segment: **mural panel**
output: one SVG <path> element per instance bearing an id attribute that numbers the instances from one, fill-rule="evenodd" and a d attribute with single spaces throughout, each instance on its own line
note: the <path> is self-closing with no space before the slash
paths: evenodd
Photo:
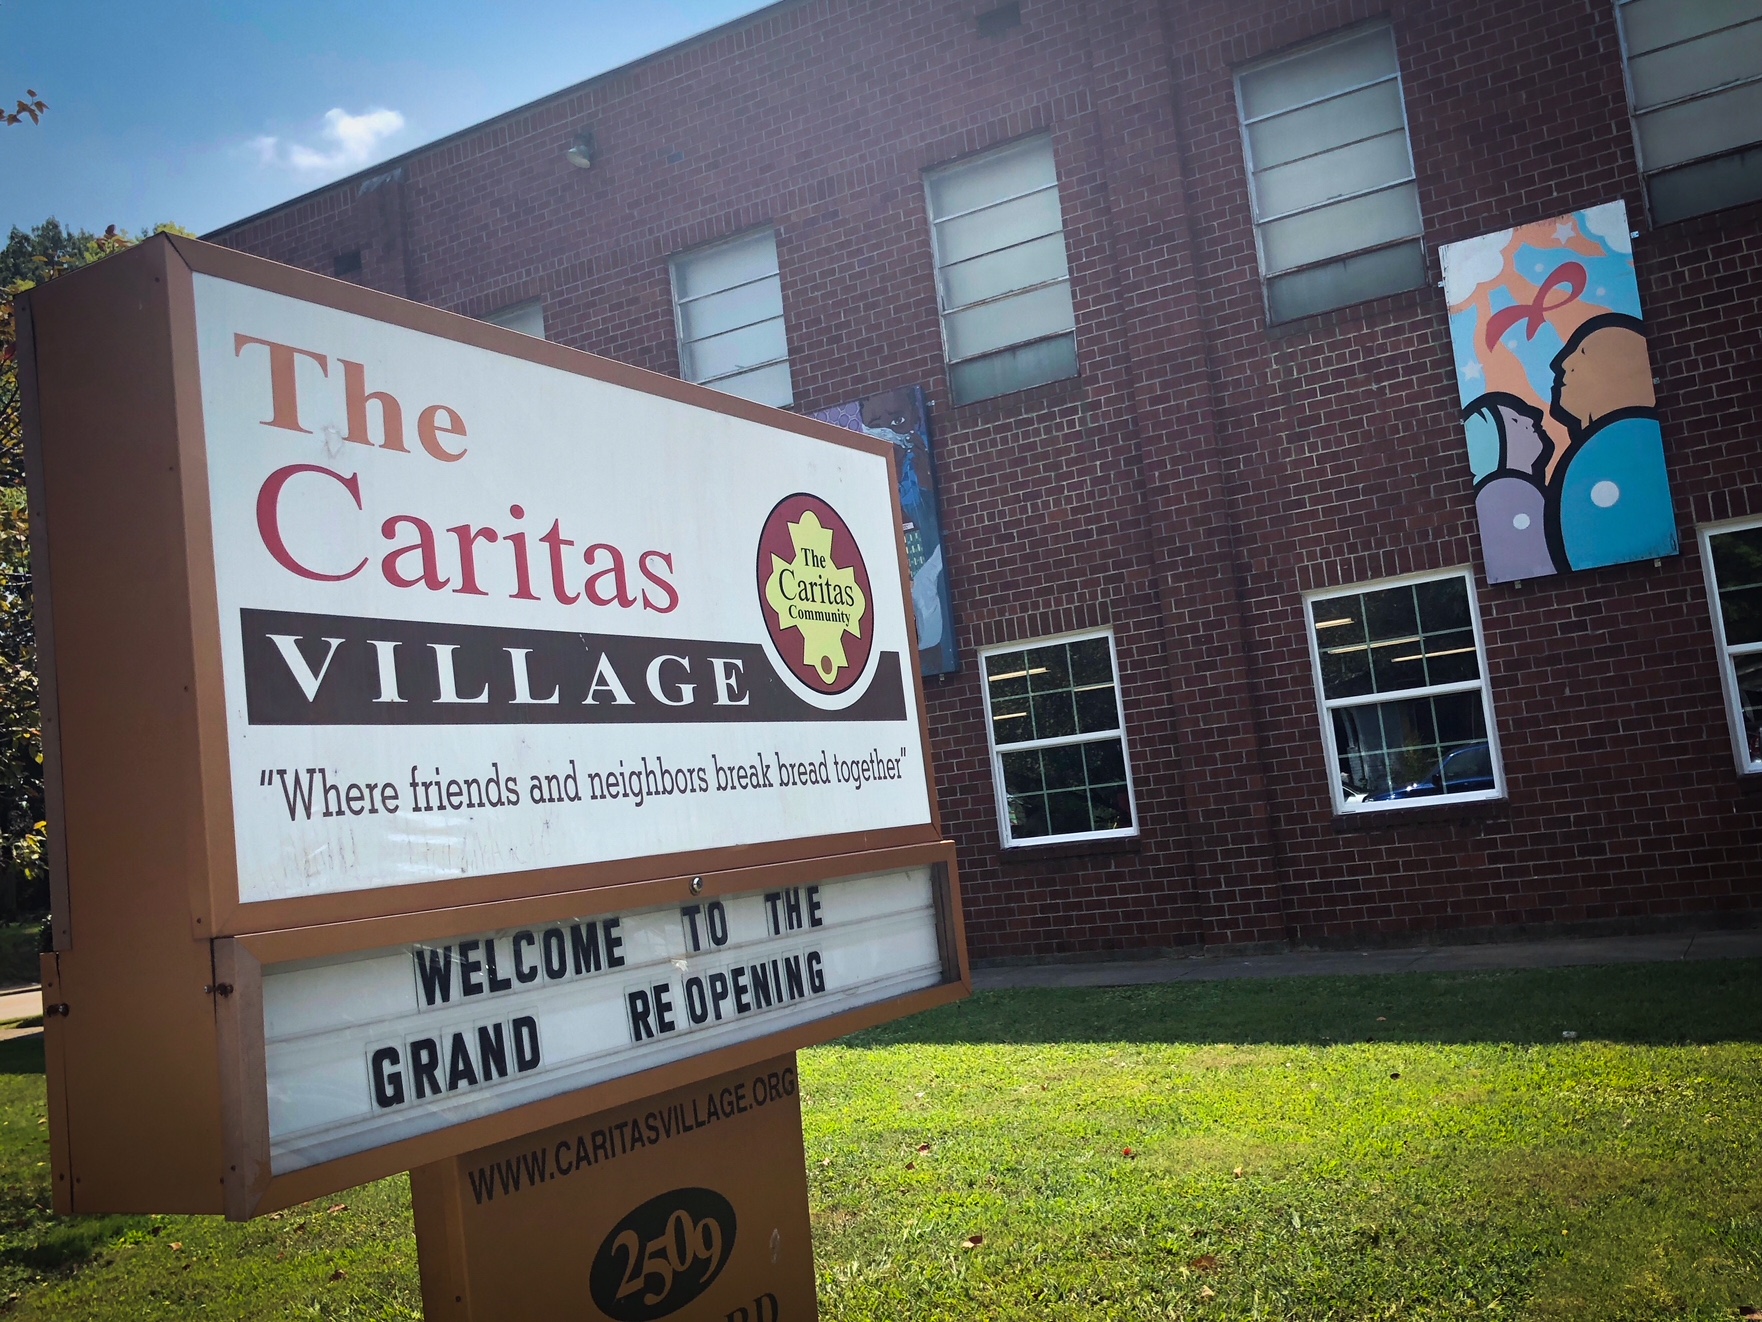
<path id="1" fill-rule="evenodd" d="M 1616 201 L 1569 215 L 1444 246 L 1440 255 L 1486 571 L 1490 583 L 1507 582 L 1675 554 L 1678 543 L 1624 202 Z"/>
<path id="2" fill-rule="evenodd" d="M 956 672 L 959 663 L 940 520 L 937 481 L 931 446 L 925 391 L 920 386 L 889 390 L 812 414 L 816 419 L 892 442 L 899 450 L 899 495 L 904 521 L 922 674 L 929 676 Z"/>

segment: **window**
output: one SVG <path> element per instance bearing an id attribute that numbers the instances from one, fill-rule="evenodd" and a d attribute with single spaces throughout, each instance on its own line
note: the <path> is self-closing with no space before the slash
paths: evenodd
<path id="1" fill-rule="evenodd" d="M 1353 31 L 1315 46 L 1241 70 L 1236 82 L 1260 267 L 1265 283 L 1270 323 L 1282 322 L 1423 285 L 1425 278 L 1421 217 L 1392 30 L 1382 26 Z"/>
<path id="2" fill-rule="evenodd" d="M 1052 143 L 1044 135 L 930 172 L 926 179 L 943 339 L 953 401 L 958 406 L 1077 375 L 1073 309 Z"/>
<path id="3" fill-rule="evenodd" d="M 1701 529 L 1700 535 L 1709 595 L 1714 604 L 1713 622 L 1737 768 L 1744 773 L 1762 772 L 1762 522 L 1751 521 L 1746 525 L 1727 525 Z"/>
<path id="4" fill-rule="evenodd" d="M 984 697 L 1004 846 L 1128 836 L 1136 833 L 1135 807 L 1118 696 L 1112 636 L 1102 633 L 988 651 L 981 656 L 986 681 Z"/>
<path id="5" fill-rule="evenodd" d="M 785 407 L 794 403 L 774 230 L 766 230 L 672 258 L 671 271 L 681 368 L 684 379 L 767 405 Z"/>
<path id="6" fill-rule="evenodd" d="M 1418 802 L 1497 798 L 1503 791 L 1478 614 L 1468 571 L 1314 596 L 1307 601 L 1311 648 L 1334 806 L 1340 812 L 1396 808 Z"/>
<path id="7" fill-rule="evenodd" d="M 1762 198 L 1762 0 L 1617 0 L 1639 161 L 1646 180 L 1653 220 L 1662 223 Z"/>
<path id="8" fill-rule="evenodd" d="M 546 339 L 542 300 L 535 299 L 493 312 L 482 319 L 489 323 L 506 328 L 541 339 Z"/>

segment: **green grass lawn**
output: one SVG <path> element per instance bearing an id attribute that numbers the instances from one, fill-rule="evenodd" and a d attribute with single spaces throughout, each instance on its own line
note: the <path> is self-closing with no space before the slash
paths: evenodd
<path id="1" fill-rule="evenodd" d="M 1467 975 L 1425 975 L 1195 984 L 1114 990 L 998 992 L 803 1054 L 805 1122 L 822 1311 L 826 1319 L 1420 1319 L 1732 1319 L 1762 1296 L 1762 960 Z M 200 1217 L 54 1219 L 48 1213 L 40 1047 L 0 1043 L 0 1301 L 8 1319 L 401 1319 L 421 1316 L 406 1182 L 390 1180 L 242 1227 Z"/>

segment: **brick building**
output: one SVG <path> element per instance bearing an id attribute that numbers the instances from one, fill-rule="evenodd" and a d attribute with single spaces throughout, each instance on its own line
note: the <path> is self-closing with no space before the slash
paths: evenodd
<path id="1" fill-rule="evenodd" d="M 1467 939 L 1518 930 L 1753 924 L 1762 913 L 1762 750 L 1756 739 L 1762 606 L 1749 605 L 1745 566 L 1762 566 L 1762 507 L 1762 6 L 1689 0 L 1513 0 L 1489 8 L 1429 0 L 1026 0 L 989 9 L 939 0 L 790 0 L 224 229 L 217 241 L 629 362 L 812 412 L 905 385 L 927 391 L 960 667 L 926 682 L 944 823 L 959 845 L 974 957 L 992 959 L 1234 943 Z M 1438 256 L 1443 245 L 1620 200 L 1629 218 L 1681 553 L 1518 582 L 1488 581 Z M 1357 655 L 1413 673 L 1361 683 L 1325 670 Z"/>

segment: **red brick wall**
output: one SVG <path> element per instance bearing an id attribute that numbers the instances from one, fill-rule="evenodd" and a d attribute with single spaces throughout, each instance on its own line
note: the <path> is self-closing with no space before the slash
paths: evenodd
<path id="1" fill-rule="evenodd" d="M 1365 18 L 1387 16 L 1396 32 L 1434 279 L 1438 244 L 1621 197 L 1643 217 L 1610 4 L 1286 3 L 1022 0 L 1023 25 L 992 39 L 976 34 L 973 6 L 910 0 L 803 0 L 593 81 L 388 167 L 222 233 L 222 242 L 329 273 L 338 251 L 363 250 L 362 282 L 472 315 L 541 296 L 551 338 L 664 372 L 677 372 L 667 255 L 762 224 L 775 225 L 798 405 L 810 411 L 894 385 L 924 383 L 931 397 L 963 672 L 927 685 L 945 823 L 959 843 L 974 956 L 1000 958 L 1267 940 L 1364 941 L 1512 924 L 1751 920 L 1762 910 L 1762 794 L 1733 773 L 1692 523 L 1761 508 L 1762 206 L 1666 227 L 1635 243 L 1685 554 L 1521 587 L 1483 582 L 1441 293 L 1432 287 L 1269 331 L 1265 324 L 1230 72 L 1239 63 Z M 1509 801 L 1334 820 L 1302 622 L 1302 591 L 1464 563 L 1476 568 Z M 1081 378 L 960 409 L 948 406 L 921 175 L 927 167 L 1042 129 L 1054 137 L 1077 317 Z M 1142 836 L 1127 848 L 1000 851 L 975 648 L 1107 624 L 1116 632 Z M 588 126 L 598 145 L 592 170 L 571 168 L 562 152 Z"/>

